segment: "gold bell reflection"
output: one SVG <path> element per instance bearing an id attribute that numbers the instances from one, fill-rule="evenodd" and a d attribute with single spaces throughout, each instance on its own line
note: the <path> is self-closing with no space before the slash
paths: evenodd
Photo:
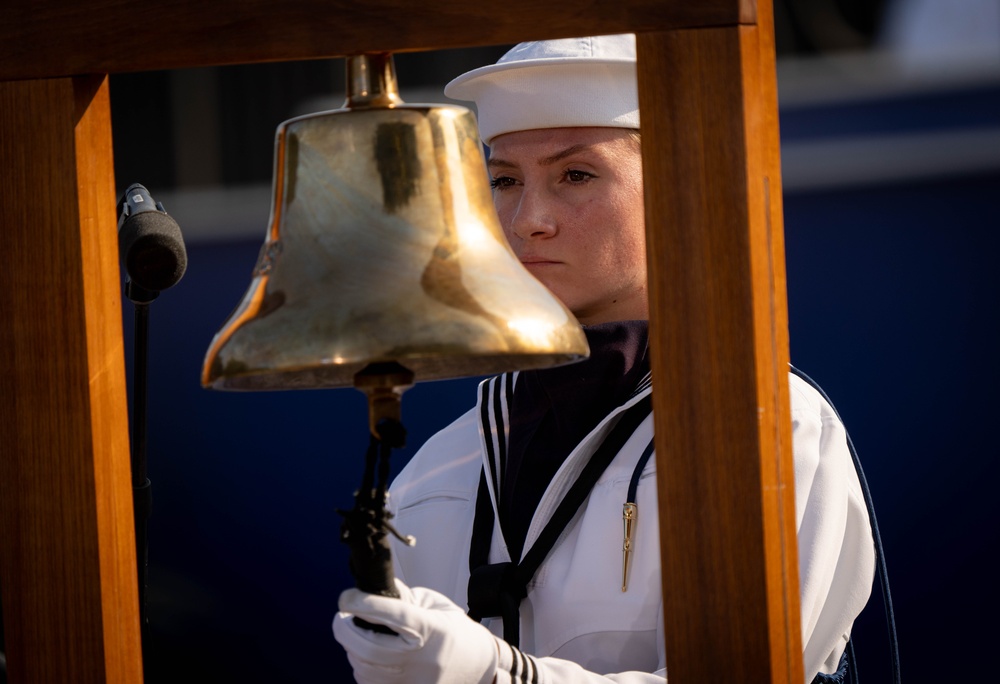
<path id="1" fill-rule="evenodd" d="M 391 54 L 348 57 L 348 95 L 342 109 L 291 119 L 277 128 L 271 223 L 247 293 L 209 346 L 201 383 L 214 389 L 263 390 L 352 386 L 356 374 L 371 363 L 396 362 L 413 372 L 417 381 L 486 374 L 564 364 L 589 354 L 584 334 L 572 314 L 523 268 L 509 249 L 495 215 L 474 117 L 468 109 L 452 106 L 403 104 L 397 93 Z"/>
<path id="2" fill-rule="evenodd" d="M 401 394 L 415 382 L 547 367 L 584 359 L 590 352 L 577 319 L 520 264 L 507 244 L 493 207 L 481 145 L 472 112 L 459 106 L 405 105 L 398 94 L 391 54 L 379 53 L 347 58 L 347 97 L 342 109 L 291 119 L 277 130 L 271 217 L 268 232 L 246 294 L 210 344 L 201 374 L 204 387 L 228 390 L 262 390 L 355 387 L 368 396 L 370 440 L 364 475 L 352 511 L 346 513 L 340 537 L 351 547 L 351 569 L 360 590 L 396 596 L 386 535 L 395 533 L 385 509 L 389 451 L 403 445 L 405 432 L 400 421 Z"/>

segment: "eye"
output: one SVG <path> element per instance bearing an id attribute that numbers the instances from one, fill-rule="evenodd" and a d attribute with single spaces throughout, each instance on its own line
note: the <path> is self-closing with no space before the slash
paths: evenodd
<path id="1" fill-rule="evenodd" d="M 505 176 L 499 176 L 490 179 L 490 187 L 495 190 L 500 190 L 511 187 L 517 182 L 513 178 Z"/>
<path id="2" fill-rule="evenodd" d="M 570 183 L 577 184 L 581 184 L 597 177 L 593 174 L 585 171 L 574 169 L 570 169 L 565 172 L 564 176 Z"/>

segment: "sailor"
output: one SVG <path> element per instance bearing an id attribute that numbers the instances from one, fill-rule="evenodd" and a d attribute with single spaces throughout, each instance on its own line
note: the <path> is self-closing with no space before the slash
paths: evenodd
<path id="1" fill-rule="evenodd" d="M 492 377 L 480 385 L 476 406 L 432 438 L 416 454 L 391 486 L 394 526 L 418 538 L 417 546 L 393 548 L 400 600 L 348 589 L 342 593 L 333 632 L 347 652 L 358 683 L 427 682 L 663 683 L 667 676 L 663 630 L 673 628 L 662 602 L 648 346 L 648 311 L 640 134 L 633 34 L 522 43 L 493 64 L 465 73 L 446 85 L 447 96 L 475 102 L 498 214 L 508 241 L 521 262 L 578 317 L 587 335 L 592 357 L 577 364 Z M 843 426 L 830 405 L 802 379 L 790 374 L 804 665 L 803 682 L 820 681 L 839 670 L 854 620 L 869 599 L 876 564 L 871 528 Z M 353 615 L 398 633 L 378 633 L 355 624 Z"/>

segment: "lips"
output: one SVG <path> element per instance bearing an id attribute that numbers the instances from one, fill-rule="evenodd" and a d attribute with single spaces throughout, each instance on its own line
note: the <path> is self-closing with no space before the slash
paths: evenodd
<path id="1" fill-rule="evenodd" d="M 527 266 L 549 265 L 562 263 L 556 260 L 539 256 L 522 256 L 520 259 L 521 263 Z"/>

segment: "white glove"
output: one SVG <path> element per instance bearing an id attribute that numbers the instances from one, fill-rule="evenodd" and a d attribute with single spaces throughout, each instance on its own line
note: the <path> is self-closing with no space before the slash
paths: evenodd
<path id="1" fill-rule="evenodd" d="M 340 595 L 338 612 L 333 623 L 334 636 L 345 649 L 358 684 L 419 684 L 436 682 L 442 684 L 488 684 L 494 681 L 499 659 L 499 641 L 485 627 L 469 618 L 464 611 L 442 594 L 426 588 L 410 588 L 397 579 L 396 584 L 401 596 L 397 599 L 371 594 L 355 589 L 347 589 Z M 354 615 L 369 622 L 385 625 L 398 635 L 377 633 L 356 625 L 353 620 Z"/>

